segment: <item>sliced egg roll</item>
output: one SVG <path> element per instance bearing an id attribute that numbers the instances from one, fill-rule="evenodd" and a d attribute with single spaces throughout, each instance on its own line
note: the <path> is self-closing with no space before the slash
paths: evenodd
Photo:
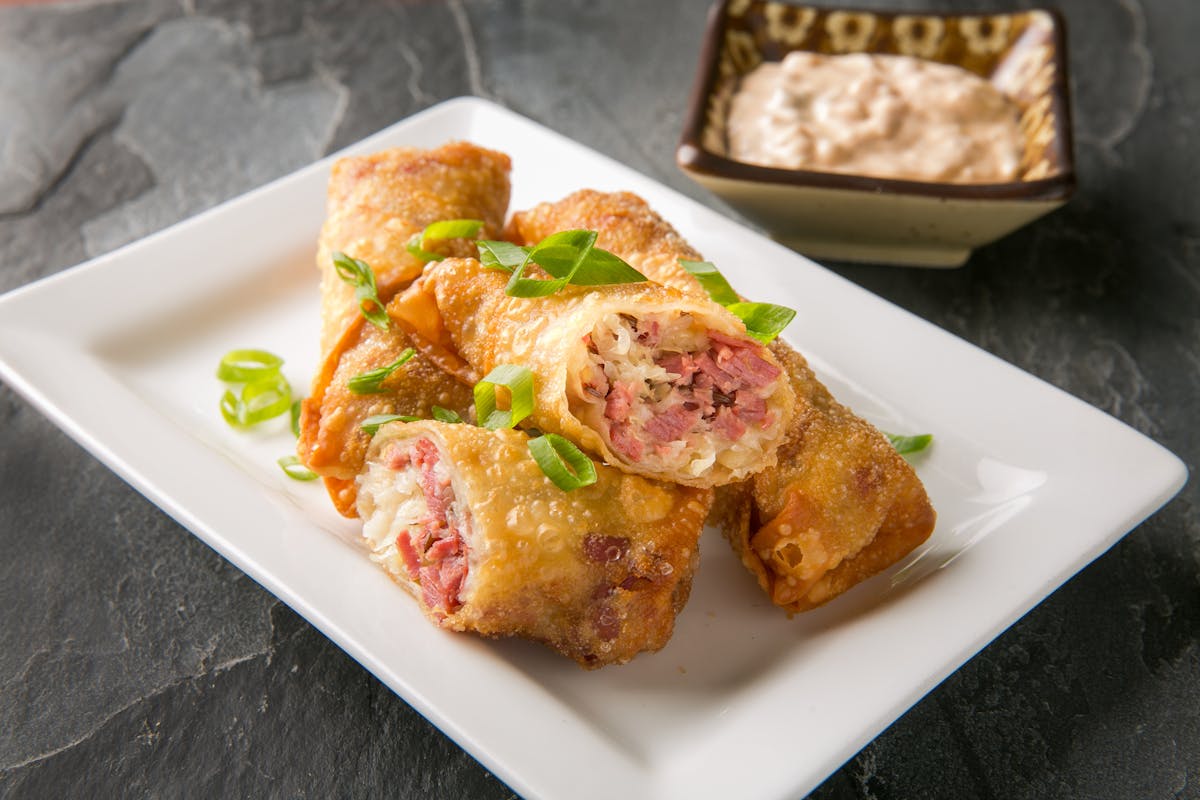
<path id="1" fill-rule="evenodd" d="M 465 362 L 465 380 L 477 381 L 501 363 L 525 367 L 534 374 L 535 407 L 529 423 L 538 429 L 560 434 L 624 471 L 692 486 L 709 487 L 741 479 L 773 463 L 780 435 L 791 419 L 793 400 L 788 381 L 768 349 L 746 334 L 743 323 L 716 303 L 649 282 L 590 287 L 567 286 L 556 294 L 531 299 L 506 295 L 507 273 L 485 268 L 473 259 L 448 259 L 428 268 L 423 277 L 389 306 L 389 312 L 428 342 L 438 343 Z"/>
<path id="2" fill-rule="evenodd" d="M 356 516 L 356 478 L 362 468 L 371 437 L 361 426 L 371 416 L 391 414 L 430 418 L 436 405 L 469 419 L 473 399 L 471 388 L 461 383 L 414 350 L 410 358 L 400 364 L 366 393 L 351 389 L 353 379 L 393 366 L 412 348 L 412 338 L 395 324 L 383 331 L 360 317 L 352 321 L 326 358 L 313 381 L 310 395 L 302 401 L 300 433 L 296 451 L 304 465 L 321 476 L 338 512 L 348 517 Z"/>
<path id="3" fill-rule="evenodd" d="M 698 558 L 698 540 L 713 492 L 651 481 L 596 464 L 597 482 L 568 492 L 553 485 L 530 455 L 527 434 L 512 429 L 490 430 L 470 425 L 424 421 L 383 425 L 373 439 L 358 487 L 358 509 L 371 558 L 416 598 L 426 616 L 443 628 L 495 637 L 520 637 L 541 642 L 588 668 L 626 662 L 640 652 L 658 650 L 666 644 L 689 593 Z"/>
<path id="4" fill-rule="evenodd" d="M 930 537 L 937 516 L 918 475 L 881 432 L 835 400 L 796 351 L 778 340 L 771 348 L 788 373 L 797 398 L 797 414 L 780 447 L 778 464 L 760 473 L 749 482 L 750 511 L 724 530 L 742 561 L 776 605 L 795 613 L 817 607 L 896 562 Z"/>
<path id="5" fill-rule="evenodd" d="M 510 196 L 511 161 L 507 155 L 466 142 L 452 142 L 434 149 L 400 147 L 366 155 L 341 158 L 333 164 L 328 186 L 327 213 L 318 244 L 317 262 L 322 274 L 322 308 L 321 353 L 328 352 L 359 312 L 354 288 L 341 279 L 333 265 L 333 254 L 340 251 L 367 263 L 373 271 L 382 303 L 419 275 L 425 263 L 408 252 L 408 240 L 434 222 L 453 219 L 477 219 L 485 223 L 481 235 L 490 237 L 502 230 Z M 468 240 L 454 239 L 430 243 L 426 249 L 445 255 L 472 255 L 476 249 Z"/>
<path id="6" fill-rule="evenodd" d="M 796 401 L 796 411 L 784 434 L 777 461 L 742 484 L 720 487 L 713 516 L 741 559 L 775 604 L 793 612 L 814 608 L 895 563 L 930 536 L 937 517 L 918 476 L 878 430 L 836 401 L 814 374 L 802 355 L 780 338 L 769 347 L 787 373 Z M 514 214 L 506 232 L 511 240 L 531 244 L 558 230 L 580 228 L 598 231 L 597 245 L 620 256 L 651 279 L 695 296 L 707 296 L 699 281 L 678 262 L 700 260 L 699 254 L 643 199 L 629 192 L 607 193 L 583 189 L 563 199 Z"/>
<path id="7" fill-rule="evenodd" d="M 392 324 L 384 331 L 364 321 L 353 286 L 341 279 L 333 266 L 333 254 L 340 251 L 365 262 L 372 270 L 381 304 L 418 276 L 426 263 L 408 252 L 409 239 L 433 222 L 451 219 L 477 219 L 483 222 L 481 236 L 502 229 L 510 192 L 510 160 L 506 155 L 465 142 L 453 142 L 435 149 L 396 148 L 368 155 L 341 158 L 333 166 L 328 188 L 327 215 L 319 240 L 318 263 L 322 271 L 321 363 L 302 407 L 298 457 L 322 478 L 337 509 L 345 516 L 355 516 L 355 477 L 361 469 L 369 437 L 359 426 L 369 416 L 386 413 L 428 417 L 435 404 L 465 416 L 471 404 L 471 392 L 419 353 L 366 395 L 351 391 L 350 379 L 392 365 L 410 345 L 409 336 Z M 442 255 L 475 252 L 473 240 L 452 239 L 426 243 L 425 249 Z"/>

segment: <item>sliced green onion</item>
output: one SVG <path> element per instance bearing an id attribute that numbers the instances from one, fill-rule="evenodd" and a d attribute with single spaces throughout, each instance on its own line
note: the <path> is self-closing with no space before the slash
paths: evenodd
<path id="1" fill-rule="evenodd" d="M 727 306 L 728 310 L 740 319 L 745 324 L 748 334 L 765 345 L 775 339 L 796 315 L 796 311 L 787 307 L 766 303 L 737 302 Z"/>
<path id="2" fill-rule="evenodd" d="M 395 361 L 388 365 L 352 377 L 346 384 L 352 393 L 359 394 L 373 394 L 385 392 L 382 386 L 383 381 L 389 377 L 401 366 L 409 361 L 415 354 L 415 349 L 407 348 Z"/>
<path id="3" fill-rule="evenodd" d="M 307 468 L 296 455 L 289 455 L 278 459 L 277 463 L 288 476 L 299 481 L 309 481 L 317 479 L 318 475 Z"/>
<path id="4" fill-rule="evenodd" d="M 727 306 L 742 301 L 719 270 L 710 262 L 679 259 L 679 263 L 686 271 L 695 276 L 712 300 L 723 306 Z"/>
<path id="5" fill-rule="evenodd" d="M 529 250 L 529 259 L 543 268 L 548 273 L 556 278 L 567 279 L 575 273 L 593 248 L 598 235 L 596 231 L 584 230 L 568 230 L 551 234 Z"/>
<path id="6" fill-rule="evenodd" d="M 532 456 L 545 475 L 560 489 L 567 491 L 594 484 L 597 478 L 595 466 L 591 459 L 566 438 L 556 434 L 550 433 L 529 440 L 528 446 Z"/>
<path id="7" fill-rule="evenodd" d="M 765 344 L 775 339 L 797 314 L 794 310 L 776 304 L 743 302 L 719 270 L 711 262 L 679 260 L 680 265 L 697 279 L 713 301 L 725 307 L 745 324 L 747 331 L 752 337 Z"/>
<path id="8" fill-rule="evenodd" d="M 407 244 L 408 253 L 425 262 L 444 259 L 443 255 L 425 249 L 430 241 L 460 238 L 474 238 L 483 226 L 483 221 L 474 219 L 454 219 L 435 222 L 429 225 L 421 232 L 412 236 Z"/>
<path id="9" fill-rule="evenodd" d="M 489 429 L 511 428 L 532 413 L 534 406 L 534 384 L 532 372 L 527 368 L 515 365 L 500 364 L 496 366 L 487 376 L 476 384 L 473 390 L 478 424 Z M 507 388 L 509 392 L 509 410 L 500 410 L 497 406 L 497 398 L 496 394 L 498 385 Z"/>
<path id="10" fill-rule="evenodd" d="M 373 436 L 381 426 L 393 421 L 414 422 L 421 421 L 422 418 L 417 416 L 393 414 L 380 414 L 369 416 L 360 424 L 360 428 L 368 434 Z"/>
<path id="11" fill-rule="evenodd" d="M 504 241 L 483 240 L 478 243 L 481 265 L 487 268 L 511 272 L 525 262 L 529 254 L 529 249 Z"/>
<path id="12" fill-rule="evenodd" d="M 274 378 L 246 384 L 238 395 L 232 389 L 225 392 L 220 403 L 220 410 L 227 423 L 236 428 L 247 428 L 288 412 L 292 405 L 291 385 L 281 376 L 277 374 Z"/>
<path id="13" fill-rule="evenodd" d="M 894 447 L 901 455 L 905 456 L 923 451 L 932 443 L 932 434 L 908 435 L 904 435 L 889 433 L 884 433 Z"/>
<path id="14" fill-rule="evenodd" d="M 284 361 L 281 357 L 261 349 L 236 349 L 230 351 L 223 356 L 219 364 L 216 375 L 222 381 L 234 383 L 248 383 L 270 378 L 277 374 Z"/>
<path id="15" fill-rule="evenodd" d="M 355 288 L 355 293 L 361 313 L 376 327 L 387 330 L 390 320 L 378 295 L 375 276 L 370 266 L 364 262 L 350 257 L 341 252 L 335 252 L 332 257 L 336 271 L 341 279 Z"/>
<path id="16" fill-rule="evenodd" d="M 453 424 L 462 424 L 464 421 L 458 413 L 452 410 L 444 408 L 440 406 L 434 405 L 431 409 L 432 418 L 437 421 Z"/>
<path id="17" fill-rule="evenodd" d="M 559 292 L 565 285 L 594 286 L 647 281 L 646 277 L 613 253 L 594 246 L 598 233 L 588 230 L 567 230 L 550 235 L 533 247 L 520 247 L 510 243 L 486 240 L 479 243 L 480 261 L 486 267 L 511 272 L 506 294 L 518 297 L 539 297 Z M 551 279 L 524 277 L 525 269 L 532 261 L 551 275 Z"/>
<path id="18" fill-rule="evenodd" d="M 222 416 L 231 427 L 239 428 L 246 427 L 245 416 L 245 410 L 237 395 L 231 390 L 226 390 L 221 399 L 220 404 L 220 409 Z"/>
<path id="19" fill-rule="evenodd" d="M 302 408 L 301 400 L 298 399 L 293 402 L 290 412 L 290 426 L 293 433 L 296 437 L 300 437 L 301 406 Z"/>

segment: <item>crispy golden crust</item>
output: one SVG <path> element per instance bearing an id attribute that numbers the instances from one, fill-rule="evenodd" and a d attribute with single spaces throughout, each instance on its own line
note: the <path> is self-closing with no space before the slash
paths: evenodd
<path id="1" fill-rule="evenodd" d="M 359 429 L 363 419 L 386 412 L 427 417 L 435 404 L 466 415 L 471 403 L 471 392 L 419 354 L 384 383 L 384 394 L 356 395 L 346 387 L 350 377 L 393 363 L 410 343 L 408 336 L 394 327 L 386 333 L 365 322 L 356 304 L 353 287 L 340 279 L 332 265 L 332 252 L 342 251 L 369 264 L 375 274 L 380 301 L 386 303 L 396 292 L 419 275 L 425 264 L 407 253 L 407 240 L 433 222 L 445 219 L 480 218 L 485 224 L 481 235 L 492 236 L 502 228 L 510 193 L 508 155 L 456 141 L 435 149 L 396 148 L 369 155 L 343 158 L 333 164 L 328 190 L 327 217 L 320 235 L 317 261 L 322 273 L 321 364 L 302 409 L 298 456 L 322 478 L 339 513 L 354 517 L 354 479 L 361 468 L 369 437 Z M 428 248 L 446 255 L 475 253 L 475 245 L 462 239 L 433 243 Z"/>
<path id="2" fill-rule="evenodd" d="M 455 497 L 468 510 L 469 530 L 463 532 L 470 568 L 459 597 L 462 605 L 448 616 L 428 607 L 422 588 L 397 559 L 381 561 L 392 577 L 411 591 L 428 615 L 442 627 L 494 637 L 518 636 L 542 642 L 587 668 L 623 663 L 641 652 L 659 650 L 670 638 L 676 617 L 687 598 L 698 559 L 698 540 L 713 492 L 646 480 L 597 464 L 597 483 L 568 493 L 556 488 L 529 455 L 527 434 L 511 430 L 492 431 L 473 426 L 425 422 L 394 423 L 381 429 L 372 443 L 362 486 L 377 485 L 371 471 L 392 470 L 386 455 L 391 442 L 427 438 L 436 445 L 442 462 L 449 468 Z M 384 512 L 369 488 L 362 489 L 358 505 L 364 521 Z"/>
<path id="3" fill-rule="evenodd" d="M 741 559 L 776 604 L 792 612 L 814 608 L 897 561 L 930 536 L 937 518 L 922 484 L 908 464 L 875 428 L 838 403 L 817 379 L 802 356 L 780 339 L 770 348 L 789 375 L 796 398 L 796 414 L 779 449 L 777 465 L 766 468 L 743 486 L 720 488 L 713 521 L 721 527 Z M 620 255 L 653 280 L 668 284 L 686 293 L 705 292 L 696 280 L 678 264 L 678 259 L 700 260 L 699 254 L 641 198 L 629 193 L 604 193 L 583 189 L 555 203 L 544 203 L 528 211 L 515 213 L 506 233 L 521 242 L 535 242 L 558 229 L 585 228 L 599 231 L 597 245 Z"/>
<path id="4" fill-rule="evenodd" d="M 837 402 L 813 374 L 802 355 L 778 340 L 771 348 L 787 370 L 797 397 L 797 414 L 781 447 L 778 465 L 755 476 L 751 481 L 752 513 L 749 526 L 726 531 L 745 566 L 753 572 L 774 603 L 792 612 L 814 608 L 894 563 L 924 541 L 932 531 L 937 517 L 921 482 L 907 462 L 878 430 Z"/>
<path id="5" fill-rule="evenodd" d="M 449 409 L 468 419 L 473 400 L 471 390 L 439 369 L 419 353 L 392 373 L 381 385 L 383 392 L 375 394 L 356 394 L 347 387 L 352 377 L 393 363 L 411 344 L 410 337 L 394 324 L 384 332 L 360 316 L 352 322 L 326 358 L 314 380 L 310 395 L 302 401 L 300 434 L 297 451 L 301 461 L 323 478 L 335 506 L 345 516 L 355 516 L 354 479 L 361 470 L 371 437 L 360 428 L 364 420 L 376 414 L 400 414 L 429 418 L 434 404 Z"/>
<path id="6" fill-rule="evenodd" d="M 501 363 L 525 366 L 534 374 L 535 407 L 529 423 L 536 428 L 564 436 L 621 470 L 692 486 L 711 487 L 744 477 L 718 462 L 697 476 L 680 469 L 656 471 L 644 462 L 633 463 L 611 449 L 599 432 L 572 413 L 571 399 L 584 395 L 579 378 L 587 359 L 585 338 L 607 314 L 640 317 L 647 314 L 685 312 L 700 322 L 704 328 L 745 339 L 745 327 L 736 317 L 707 298 L 685 295 L 668 287 L 649 282 L 593 287 L 568 286 L 556 294 L 538 298 L 509 297 L 504 291 L 508 274 L 484 268 L 474 259 L 447 259 L 427 269 L 421 279 L 394 300 L 388 310 L 403 325 L 415 333 L 431 359 L 449 369 L 456 353 L 461 359 L 460 377 L 475 382 Z M 777 426 L 785 425 L 792 412 L 792 393 L 785 380 L 777 380 L 772 395 L 766 400 Z M 775 446 L 764 447 L 757 465 L 744 471 L 752 472 L 774 462 Z M 430 299 L 437 308 L 436 318 L 420 311 L 430 306 Z M 768 351 L 761 354 L 773 364 Z"/>
<path id="7" fill-rule="evenodd" d="M 342 251 L 369 264 L 374 272 L 382 303 L 418 276 L 424 265 L 405 249 L 410 237 L 435 221 L 467 218 L 484 220 L 483 236 L 493 238 L 502 230 L 510 195 L 511 161 L 507 155 L 464 142 L 452 142 L 436 149 L 396 148 L 368 155 L 343 158 L 333 164 L 328 188 L 327 215 L 319 240 L 317 263 L 322 273 L 322 354 L 329 350 L 358 311 L 352 287 L 340 279 L 332 265 L 332 253 Z M 455 239 L 430 247 L 444 255 L 469 255 L 475 252 L 473 243 Z"/>

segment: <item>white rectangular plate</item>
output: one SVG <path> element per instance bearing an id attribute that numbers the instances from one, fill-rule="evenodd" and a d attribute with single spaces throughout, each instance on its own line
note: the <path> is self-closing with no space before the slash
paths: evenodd
<path id="1" fill-rule="evenodd" d="M 349 154 L 465 138 L 512 155 L 515 210 L 586 187 L 639 192 L 747 296 L 791 305 L 800 312 L 785 337 L 805 352 L 839 399 L 888 431 L 935 433 L 935 445 L 916 464 L 941 516 L 931 540 L 902 563 L 817 611 L 790 620 L 768 603 L 716 533 L 706 532 L 694 593 L 667 648 L 626 665 L 590 673 L 530 643 L 489 642 L 436 630 L 358 547 L 355 525 L 334 514 L 320 486 L 288 480 L 274 462 L 294 446 L 283 426 L 248 435 L 229 430 L 219 416 L 215 363 L 229 348 L 262 347 L 285 356 L 292 385 L 306 387 L 316 360 L 319 297 L 313 257 L 331 158 L 142 241 L 0 298 L 0 375 L 138 490 L 305 617 L 516 790 L 529 798 L 795 798 L 809 791 L 964 661 L 1177 492 L 1187 477 L 1181 460 L 1126 425 L 839 278 L 815 264 L 634 171 L 491 103 L 467 97 L 431 108 L 348 149 Z"/>

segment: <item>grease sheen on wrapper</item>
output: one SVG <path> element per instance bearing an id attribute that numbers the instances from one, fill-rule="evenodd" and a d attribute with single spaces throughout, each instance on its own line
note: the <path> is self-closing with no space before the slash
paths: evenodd
<path id="1" fill-rule="evenodd" d="M 712 491 L 651 481 L 597 464 L 597 483 L 567 493 L 553 485 L 530 456 L 526 433 L 508 429 L 493 431 L 469 425 L 425 421 L 387 424 L 374 436 L 358 486 L 358 509 L 372 558 L 416 597 L 423 611 L 441 627 L 493 637 L 521 637 L 541 642 L 588 668 L 627 661 L 640 652 L 658 650 L 670 639 L 676 617 L 686 601 L 698 559 L 698 539 L 712 501 Z"/>
<path id="2" fill-rule="evenodd" d="M 785 374 L 767 349 L 748 335 L 742 322 L 706 297 L 689 296 L 651 281 L 594 287 L 565 286 L 559 293 L 537 298 L 510 297 L 505 292 L 508 273 L 484 268 L 474 259 L 448 259 L 428 268 L 420 280 L 389 304 L 389 313 L 425 341 L 431 354 L 472 384 L 500 363 L 527 367 L 534 374 L 535 404 L 529 423 L 538 429 L 560 434 L 624 471 L 692 486 L 710 487 L 741 479 L 774 463 L 778 439 L 792 417 L 793 396 Z"/>

